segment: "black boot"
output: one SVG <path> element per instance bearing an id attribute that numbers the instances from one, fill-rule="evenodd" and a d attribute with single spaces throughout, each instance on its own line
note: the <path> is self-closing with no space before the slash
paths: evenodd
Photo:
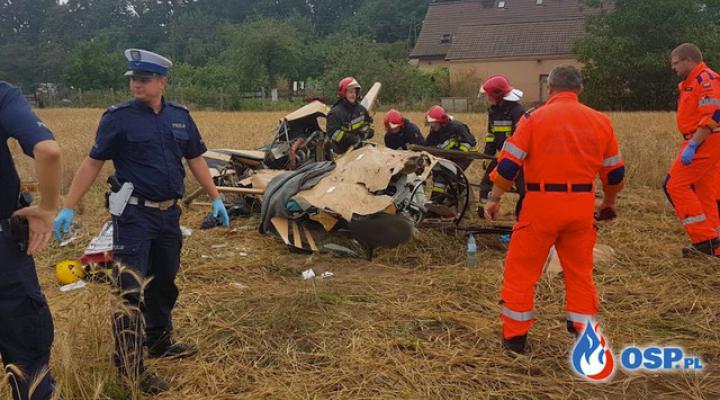
<path id="1" fill-rule="evenodd" d="M 169 343 L 160 343 L 152 346 L 148 346 L 148 358 L 185 358 L 193 356 L 199 351 L 195 344 L 182 342 L 174 342 L 170 341 Z"/>
<path id="2" fill-rule="evenodd" d="M 566 320 L 566 328 L 569 333 L 573 335 L 576 341 L 580 335 L 580 332 L 578 332 L 574 325 L 574 324 L 572 321 Z"/>
<path id="3" fill-rule="evenodd" d="M 717 256 L 716 252 L 720 249 L 720 238 L 716 238 L 711 240 L 706 241 L 692 244 L 691 246 L 687 246 L 682 249 L 683 257 L 688 258 L 700 256 Z"/>
<path id="4" fill-rule="evenodd" d="M 142 392 L 148 395 L 155 395 L 169 390 L 169 384 L 159 377 L 153 373 L 146 370 L 140 377 L 139 387 Z"/>
<path id="5" fill-rule="evenodd" d="M 516 336 L 509 339 L 502 339 L 502 345 L 503 349 L 511 351 L 515 353 L 521 354 L 525 354 L 527 350 L 527 335 L 520 336 Z"/>
<path id="6" fill-rule="evenodd" d="M 147 338 L 144 345 L 148 348 L 148 358 L 184 358 L 192 356 L 196 354 L 198 350 L 196 345 L 191 343 L 178 342 L 174 342 L 172 338 L 172 331 L 163 331 L 162 333 L 154 332 L 148 332 Z"/>

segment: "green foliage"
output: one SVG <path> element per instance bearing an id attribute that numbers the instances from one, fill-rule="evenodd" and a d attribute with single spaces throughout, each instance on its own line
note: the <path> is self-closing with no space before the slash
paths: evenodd
<path id="1" fill-rule="evenodd" d="M 305 59 L 303 51 L 305 46 L 305 34 L 287 21 L 268 19 L 259 19 L 239 25 L 227 26 L 224 33 L 226 40 L 226 50 L 222 53 L 221 58 L 223 65 L 233 69 L 237 78 L 241 80 L 242 86 L 251 87 L 257 87 L 261 86 L 274 87 L 278 79 L 297 80 L 305 79 L 306 70 L 303 64 L 309 61 Z"/>
<path id="2" fill-rule="evenodd" d="M 108 39 L 101 39 L 82 42 L 76 47 L 65 69 L 65 82 L 74 87 L 85 90 L 102 89 L 112 88 L 116 89 L 126 85 L 126 79 L 123 78 L 123 74 L 127 69 L 126 67 L 127 63 L 124 57 L 118 52 L 109 51 L 109 43 Z"/>
<path id="3" fill-rule="evenodd" d="M 584 100 L 593 106 L 609 109 L 636 110 L 660 110 L 671 109 L 675 106 L 677 78 L 670 67 L 670 51 L 683 42 L 694 42 L 704 50 L 706 60 L 713 68 L 720 65 L 720 26 L 717 22 L 720 14 L 720 0 L 615 0 L 612 13 L 603 13 L 590 19 L 589 28 L 590 35 L 577 44 L 576 51 L 581 62 L 585 64 L 584 73 L 586 81 Z M 597 7 L 603 2 L 595 0 L 590 3 Z"/>
<path id="4" fill-rule="evenodd" d="M 402 101 L 410 102 L 434 98 L 442 91 L 443 80 L 437 80 L 437 75 L 423 73 L 408 64 L 407 56 L 430 0 L 180 0 L 174 1 L 122 0 L 0 0 L 0 72 L 2 78 L 23 86 L 28 92 L 44 81 L 84 90 L 82 96 L 68 95 L 77 105 L 125 94 L 126 78 L 122 77 L 126 64 L 121 51 L 128 47 L 143 48 L 168 56 L 176 63 L 170 77 L 172 88 L 188 102 L 205 107 L 236 109 L 255 105 L 246 98 L 252 93 L 276 87 L 287 87 L 293 81 L 309 81 L 309 95 L 325 94 L 330 99 L 334 98 L 338 79 L 354 74 L 367 89 L 376 80 L 384 83 L 381 101 L 391 102 Z M 105 96 L 100 91 L 119 88 Z"/>
<path id="5" fill-rule="evenodd" d="M 325 96 L 329 99 L 336 97 L 337 82 L 345 76 L 355 76 L 367 90 L 373 82 L 378 81 L 383 83 L 381 100 L 388 102 L 401 102 L 415 100 L 424 100 L 428 98 L 437 98 L 439 90 L 431 76 L 420 71 L 408 63 L 403 43 L 387 44 L 374 43 L 360 36 L 354 36 L 346 34 L 339 34 L 331 37 L 319 44 L 318 54 L 323 63 L 322 68 L 325 72 L 320 81 Z"/>

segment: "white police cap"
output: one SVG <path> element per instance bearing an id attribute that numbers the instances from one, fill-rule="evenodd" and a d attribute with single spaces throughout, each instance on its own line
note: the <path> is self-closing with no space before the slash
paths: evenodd
<path id="1" fill-rule="evenodd" d="M 167 58 L 153 52 L 140 49 L 126 49 L 124 53 L 128 61 L 128 66 L 129 70 L 125 73 L 125 76 L 144 76 L 146 77 L 155 75 L 166 76 L 169 70 L 173 65 L 172 61 Z"/>

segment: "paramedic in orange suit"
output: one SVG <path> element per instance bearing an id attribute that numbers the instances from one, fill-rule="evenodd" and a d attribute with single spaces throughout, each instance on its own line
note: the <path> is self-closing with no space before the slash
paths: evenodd
<path id="1" fill-rule="evenodd" d="M 501 317 L 503 325 L 503 348 L 519 353 L 525 352 L 528 332 L 535 321 L 534 307 L 534 290 L 542 271 L 551 246 L 555 246 L 563 267 L 566 292 L 567 330 L 577 335 L 589 319 L 594 319 L 598 311 L 599 302 L 593 278 L 593 250 L 596 237 L 594 214 L 614 214 L 615 197 L 624 185 L 624 164 L 610 120 L 607 116 L 580 103 L 578 97 L 582 89 L 582 77 L 579 70 L 572 66 L 558 66 L 549 74 L 548 87 L 550 98 L 545 105 L 526 115 L 521 119 L 514 135 L 506 141 L 500 154 L 498 165 L 491 175 L 494 185 L 485 209 L 485 217 L 492 221 L 499 213 L 501 196 L 511 187 L 520 170 L 524 169 L 527 194 L 519 220 L 514 227 L 505 264 L 504 280 L 501 292 Z M 602 181 L 604 200 L 596 209 L 594 183 L 598 173 Z"/>
<path id="2" fill-rule="evenodd" d="M 683 80 L 679 85 L 679 94 L 677 124 L 684 141 L 666 179 L 664 189 L 693 244 L 683 249 L 683 255 L 704 254 L 714 256 L 720 255 L 720 242 L 717 229 L 719 225 L 717 198 L 720 186 L 720 171 L 718 165 L 720 161 L 720 130 L 720 76 L 706 66 L 702 59 L 702 53 L 695 44 L 686 43 L 677 47 L 671 54 L 672 67 Z"/>

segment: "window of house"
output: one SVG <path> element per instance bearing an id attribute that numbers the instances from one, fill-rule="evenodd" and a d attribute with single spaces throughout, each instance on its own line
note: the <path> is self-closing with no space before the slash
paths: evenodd
<path id="1" fill-rule="evenodd" d="M 536 5 L 543 5 L 544 1 L 543 3 L 543 0 L 536 0 Z"/>
<path id="2" fill-rule="evenodd" d="M 502 0 L 498 0 L 497 5 L 498 8 L 505 8 L 506 1 Z"/>
<path id="3" fill-rule="evenodd" d="M 450 34 L 443 34 L 441 38 L 441 43 L 445 44 L 446 43 L 451 43 L 452 35 Z"/>
<path id="4" fill-rule="evenodd" d="M 548 74 L 541 74 L 539 77 L 539 101 L 542 102 L 546 101 L 547 93 Z"/>

